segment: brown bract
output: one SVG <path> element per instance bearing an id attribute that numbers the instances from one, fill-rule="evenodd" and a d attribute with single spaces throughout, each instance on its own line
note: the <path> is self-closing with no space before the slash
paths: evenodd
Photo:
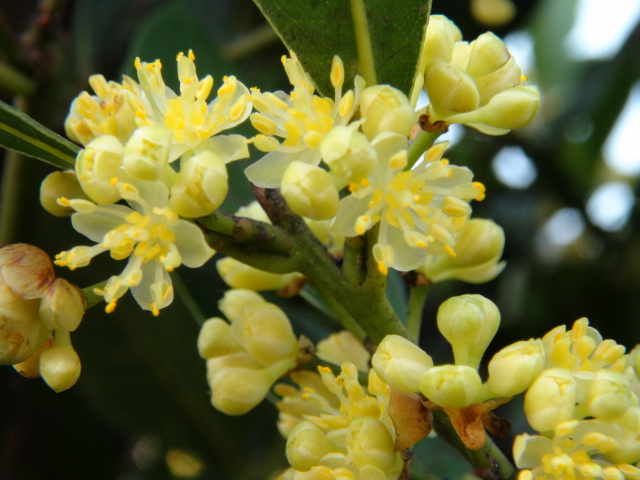
<path id="1" fill-rule="evenodd" d="M 422 404 L 419 394 L 407 394 L 391 388 L 390 403 L 389 402 L 388 412 L 393 422 L 396 434 L 395 447 L 395 451 L 405 450 L 426 437 L 430 432 L 432 428 L 432 412 Z"/>

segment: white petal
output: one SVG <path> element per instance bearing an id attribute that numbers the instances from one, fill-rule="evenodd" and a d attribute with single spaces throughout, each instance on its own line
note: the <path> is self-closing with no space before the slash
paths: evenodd
<path id="1" fill-rule="evenodd" d="M 388 243 L 394 249 L 394 262 L 392 267 L 399 271 L 407 271 L 415 269 L 419 267 L 425 263 L 427 256 L 427 248 L 419 248 L 411 247 L 407 244 L 402 231 L 389 225 L 387 238 L 384 243 Z M 380 238 L 378 241 L 382 241 Z"/>
<path id="2" fill-rule="evenodd" d="M 249 157 L 249 151 L 247 145 L 247 141 L 245 137 L 241 135 L 217 135 L 201 143 L 198 147 L 194 149 L 195 153 L 202 151 L 209 151 L 217 155 L 226 163 L 236 160 Z"/>
<path id="3" fill-rule="evenodd" d="M 203 232 L 196 225 L 184 220 L 180 220 L 178 224 L 172 229 L 175 235 L 175 239 L 174 243 L 178 250 L 182 258 L 182 263 L 188 267 L 195 268 L 202 266 L 208 260 L 212 257 L 215 251 L 209 247 L 205 240 Z"/>
<path id="4" fill-rule="evenodd" d="M 99 243 L 103 240 L 105 234 L 124 223 L 123 215 L 133 212 L 130 208 L 119 205 L 109 205 L 111 206 L 100 207 L 98 211 L 93 212 L 89 214 L 76 213 L 71 216 L 72 224 L 75 230 L 84 235 L 93 241 Z"/>
<path id="5" fill-rule="evenodd" d="M 355 229 L 356 219 L 367 212 L 368 208 L 368 202 L 371 196 L 369 195 L 359 199 L 351 194 L 340 201 L 338 213 L 330 229 L 335 233 L 348 237 L 352 237 L 358 235 Z"/>
<path id="6" fill-rule="evenodd" d="M 294 161 L 299 161 L 313 165 L 318 165 L 321 159 L 320 154 L 318 149 L 308 149 L 297 152 L 289 152 L 273 151 L 268 153 L 256 162 L 245 169 L 245 173 L 248 179 L 254 184 L 260 187 L 267 188 L 276 188 L 280 186 L 280 183 L 285 170 L 290 163 Z"/>

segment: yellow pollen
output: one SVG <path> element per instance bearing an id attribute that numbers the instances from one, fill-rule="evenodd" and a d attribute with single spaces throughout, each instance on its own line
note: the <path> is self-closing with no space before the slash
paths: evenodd
<path id="1" fill-rule="evenodd" d="M 109 182 L 111 186 L 115 186 L 117 184 L 118 180 L 118 178 L 117 177 L 113 177 L 110 181 L 111 182 Z"/>
<path id="2" fill-rule="evenodd" d="M 331 369 L 329 367 L 323 366 L 318 366 L 318 371 L 322 373 L 332 373 Z"/>
<path id="3" fill-rule="evenodd" d="M 354 183 L 350 183 L 348 187 L 349 191 L 352 192 L 356 192 L 358 190 L 358 186 Z"/>
<path id="4" fill-rule="evenodd" d="M 361 182 L 360 182 L 362 186 L 366 187 L 371 185 L 371 183 L 368 179 L 364 178 L 366 179 L 362 179 Z"/>
<path id="5" fill-rule="evenodd" d="M 303 400 L 309 400 L 310 398 L 309 394 L 305 393 L 304 393 L 300 395 Z"/>
<path id="6" fill-rule="evenodd" d="M 70 201 L 65 197 L 61 197 L 57 199 L 57 203 L 62 206 L 66 207 L 70 207 L 71 205 Z"/>
<path id="7" fill-rule="evenodd" d="M 136 57 L 134 61 L 134 65 L 136 69 L 139 69 L 140 67 L 140 62 L 141 62 L 139 57 Z"/>
<path id="8" fill-rule="evenodd" d="M 388 269 L 382 262 L 378 262 L 377 264 L 378 270 L 379 270 L 381 274 L 386 276 L 388 273 Z"/>
<path id="9" fill-rule="evenodd" d="M 106 313 L 112 313 L 115 309 L 116 305 L 116 301 L 114 300 L 107 305 L 105 309 Z"/>
<path id="10" fill-rule="evenodd" d="M 528 76 L 524 75 L 523 74 L 520 78 L 521 83 L 523 83 L 527 81 L 528 81 Z"/>
<path id="11" fill-rule="evenodd" d="M 156 303 L 151 303 L 150 305 L 152 313 L 154 316 L 158 316 L 160 312 L 159 311 L 155 304 Z"/>
<path id="12" fill-rule="evenodd" d="M 181 57 L 185 56 L 184 55 L 184 53 L 183 52 L 179 52 L 176 57 L 176 61 L 179 61 Z"/>
<path id="13" fill-rule="evenodd" d="M 196 58 L 192 50 L 190 49 L 188 53 L 188 56 L 189 60 L 194 61 L 196 60 Z"/>
<path id="14" fill-rule="evenodd" d="M 451 257 L 455 257 L 457 256 L 455 252 L 449 245 L 445 245 L 444 249 Z"/>
<path id="15" fill-rule="evenodd" d="M 485 192 L 486 192 L 486 188 L 482 183 L 478 182 L 473 182 L 473 186 L 475 186 L 479 191 L 478 195 L 475 198 L 476 201 L 481 201 L 486 197 Z"/>

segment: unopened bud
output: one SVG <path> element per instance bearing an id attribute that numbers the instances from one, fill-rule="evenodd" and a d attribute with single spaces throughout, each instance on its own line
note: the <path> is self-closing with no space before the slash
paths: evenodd
<path id="1" fill-rule="evenodd" d="M 467 123 L 482 131 L 485 125 L 492 128 L 486 129 L 488 134 L 493 134 L 493 129 L 500 129 L 502 134 L 509 130 L 526 126 L 535 118 L 540 106 L 540 95 L 536 86 L 517 86 L 495 95 L 486 105 L 474 111 L 452 116 L 447 119 L 453 123 Z"/>
<path id="2" fill-rule="evenodd" d="M 478 108 L 480 104 L 480 95 L 472 77 L 456 66 L 436 59 L 427 64 L 425 75 L 425 86 L 433 113 L 439 118 L 444 118 L 464 112 L 470 112 Z"/>
<path id="3" fill-rule="evenodd" d="M 474 368 L 478 367 L 485 351 L 497 331 L 500 321 L 500 312 L 493 302 L 480 295 L 463 295 L 450 298 L 441 305 L 438 311 L 437 320 L 438 329 L 451 345 L 453 350 L 456 365 L 467 365 Z"/>
<path id="4" fill-rule="evenodd" d="M 230 325 L 222 319 L 217 317 L 206 320 L 203 324 L 200 330 L 197 342 L 198 351 L 201 357 L 207 359 L 231 354 L 242 351 L 242 347 L 233 339 L 230 329 Z"/>
<path id="5" fill-rule="evenodd" d="M 39 313 L 44 326 L 48 329 L 63 329 L 69 331 L 74 331 L 79 325 L 84 315 L 86 300 L 81 290 L 76 286 L 61 278 L 57 278 L 49 284 L 40 302 Z"/>
<path id="6" fill-rule="evenodd" d="M 295 273 L 280 274 L 268 272 L 254 268 L 230 257 L 226 257 L 216 262 L 216 267 L 224 282 L 232 288 L 237 289 L 245 289 L 257 291 L 270 290 L 278 290 L 283 288 L 300 276 L 299 274 Z"/>
<path id="7" fill-rule="evenodd" d="M 287 439 L 286 452 L 287 459 L 292 467 L 299 471 L 304 472 L 308 471 L 313 467 L 319 464 L 321 459 L 327 454 L 339 450 L 325 435 L 316 425 L 309 421 L 302 421 L 292 429 Z"/>
<path id="8" fill-rule="evenodd" d="M 140 127 L 135 130 L 130 138 L 124 147 L 123 158 L 123 165 L 126 172 L 132 177 L 140 180 L 155 181 L 161 179 L 165 168 L 168 163 L 169 153 L 172 137 L 171 131 L 161 126 L 151 125 Z"/>
<path id="9" fill-rule="evenodd" d="M 346 441 L 347 448 L 350 453 L 351 459 L 357 467 L 373 466 L 384 472 L 392 467 L 395 459 L 394 450 L 394 441 L 388 429 L 379 419 L 371 417 L 362 417 L 350 423 L 348 430 Z"/>
<path id="10" fill-rule="evenodd" d="M 40 188 L 40 202 L 45 210 L 54 216 L 63 217 L 72 215 L 75 211 L 71 208 L 60 205 L 57 201 L 60 197 L 78 199 L 88 199 L 81 187 L 73 170 L 66 170 L 64 171 L 56 171 L 49 174 L 42 182 Z"/>
<path id="11" fill-rule="evenodd" d="M 36 378 L 40 377 L 40 370 L 39 365 L 41 354 L 52 347 L 54 342 L 54 338 L 53 335 L 49 335 L 42 345 L 35 351 L 24 361 L 13 365 L 13 367 L 18 373 L 27 378 Z"/>
<path id="12" fill-rule="evenodd" d="M 241 319 L 235 320 L 231 325 L 231 332 L 236 341 L 255 359 L 263 365 L 270 365 L 283 359 L 289 359 L 293 360 L 292 368 L 298 355 L 298 343 L 289 320 L 285 313 L 276 305 L 266 302 L 252 304 L 245 308 Z"/>
<path id="13" fill-rule="evenodd" d="M 252 369 L 237 367 L 224 368 L 212 376 L 210 386 L 212 390 L 212 403 L 215 408 L 229 415 L 241 415 L 248 412 L 256 406 L 265 398 L 274 382 L 282 375 L 292 367 L 288 361 L 281 361 L 263 369 Z"/>
<path id="14" fill-rule="evenodd" d="M 504 66 L 511 57 L 507 47 L 501 39 L 491 32 L 487 32 L 477 37 L 477 39 L 470 43 L 470 51 L 466 71 L 474 79 L 493 72 Z"/>
<path id="15" fill-rule="evenodd" d="M 209 151 L 203 151 L 191 157 L 187 161 L 182 163 L 180 171 L 171 188 L 171 206 L 179 215 L 189 218 L 194 218 L 208 215 L 221 205 L 225 198 L 228 190 L 228 174 L 225 164 L 219 156 Z"/>
<path id="16" fill-rule="evenodd" d="M 455 279 L 471 283 L 484 283 L 493 279 L 505 268 L 505 262 L 499 261 L 503 251 L 505 239 L 503 229 L 493 221 L 481 219 L 471 219 L 465 223 L 461 230 L 455 235 L 455 256 L 447 255 L 436 255 L 430 256 L 424 266 L 418 269 L 433 283 L 439 282 L 451 279 Z"/>
<path id="17" fill-rule="evenodd" d="M 512 0 L 471 0 L 471 12 L 476 21 L 484 25 L 491 27 L 501 26 L 511 21 L 514 17 L 516 13 L 516 8 Z"/>
<path id="18" fill-rule="evenodd" d="M 442 15 L 430 15 L 423 46 L 420 64 L 420 71 L 424 71 L 425 65 L 432 60 L 438 58 L 448 62 L 451 61 L 452 57 L 454 44 L 462 39 L 462 34 L 456 25 L 446 17 Z"/>
<path id="19" fill-rule="evenodd" d="M 39 299 L 24 299 L 16 295 L 0 281 L 0 365 L 11 365 L 23 362 L 31 356 L 42 344 L 46 339 L 50 332 L 43 326 L 38 314 Z"/>
<path id="20" fill-rule="evenodd" d="M 559 423 L 573 419 L 577 397 L 577 383 L 569 370 L 564 368 L 553 368 L 544 371 L 539 375 L 525 394 L 524 408 L 528 421 L 532 428 L 540 432 L 552 431 Z"/>
<path id="21" fill-rule="evenodd" d="M 372 358 L 372 366 L 381 379 L 392 387 L 404 393 L 414 393 L 420 391 L 420 377 L 428 370 L 433 367 L 433 362 L 430 356 L 416 345 L 401 336 L 395 335 L 388 335 L 381 342 Z"/>
<path id="22" fill-rule="evenodd" d="M 476 369 L 463 365 L 442 365 L 431 368 L 423 374 L 420 380 L 420 390 L 422 394 L 435 404 L 444 407 L 464 407 L 477 403 L 482 386 L 482 381 Z"/>
<path id="23" fill-rule="evenodd" d="M 498 396 L 505 397 L 514 396 L 525 391 L 541 371 L 544 365 L 545 356 L 542 342 L 539 340 L 519 341 L 502 349 L 494 355 L 488 365 L 489 378 L 488 385 L 491 392 Z"/>
<path id="24" fill-rule="evenodd" d="M 116 137 L 108 135 L 103 135 L 93 140 L 77 155 L 75 169 L 77 177 L 85 193 L 95 202 L 102 205 L 111 204 L 116 202 L 122 198 L 113 179 L 122 176 L 121 166 L 124 147 Z"/>
<path id="25" fill-rule="evenodd" d="M 81 372 L 81 366 L 80 359 L 76 352 L 71 345 L 68 332 L 63 330 L 57 330 L 54 346 L 41 354 L 39 363 L 40 373 L 43 379 L 51 389 L 57 392 L 61 392 L 70 388 L 77 382 Z"/>
<path id="26" fill-rule="evenodd" d="M 594 378 L 590 383 L 585 403 L 589 415 L 604 420 L 613 420 L 624 414 L 631 405 L 631 394 L 629 381 L 623 374 L 607 369 L 602 369 L 597 371 Z"/>
<path id="27" fill-rule="evenodd" d="M 301 216 L 317 220 L 325 220 L 333 218 L 338 211 L 339 195 L 330 174 L 322 168 L 294 160 L 286 169 L 282 177 L 281 188 L 282 195 L 293 212 Z"/>
<path id="28" fill-rule="evenodd" d="M 222 298 L 219 302 L 218 307 L 228 320 L 232 323 L 237 319 L 242 318 L 244 310 L 249 306 L 256 303 L 263 303 L 264 299 L 257 293 L 255 291 L 243 289 L 233 289 L 231 290 L 227 290 Z"/>
<path id="29" fill-rule="evenodd" d="M 367 137 L 371 140 L 382 132 L 391 132 L 400 134 L 404 136 L 408 136 L 416 121 L 414 112 L 407 97 L 399 90 L 388 85 L 375 85 L 364 89 L 361 94 L 360 99 L 361 114 L 363 119 L 362 130 Z"/>
<path id="30" fill-rule="evenodd" d="M 55 277 L 51 260 L 45 252 L 37 247 L 28 244 L 18 243 L 5 246 L 0 248 L 0 276 L 2 283 L 16 295 L 25 299 L 32 299 L 41 297 L 49 284 L 53 281 Z"/>

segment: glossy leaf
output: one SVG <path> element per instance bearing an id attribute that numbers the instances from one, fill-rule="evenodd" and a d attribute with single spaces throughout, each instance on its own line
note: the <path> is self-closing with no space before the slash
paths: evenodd
<path id="1" fill-rule="evenodd" d="M 78 146 L 45 127 L 25 114 L 5 103 L 0 101 L 0 146 L 48 163 L 60 168 L 73 168 L 76 154 L 79 150 Z"/>
<path id="2" fill-rule="evenodd" d="M 355 30 L 350 2 L 346 0 L 329 2 L 314 0 L 306 2 L 295 0 L 254 0 L 288 48 L 296 53 L 302 64 L 313 80 L 319 92 L 327 95 L 333 91 L 329 78 L 333 55 L 339 55 L 344 62 L 346 73 L 345 85 L 350 86 L 358 68 L 358 54 Z M 413 84 L 430 8 L 430 0 L 397 0 L 390 9 L 389 3 L 381 0 L 369 0 L 364 3 L 375 67 L 377 83 L 393 85 L 408 95 Z"/>

